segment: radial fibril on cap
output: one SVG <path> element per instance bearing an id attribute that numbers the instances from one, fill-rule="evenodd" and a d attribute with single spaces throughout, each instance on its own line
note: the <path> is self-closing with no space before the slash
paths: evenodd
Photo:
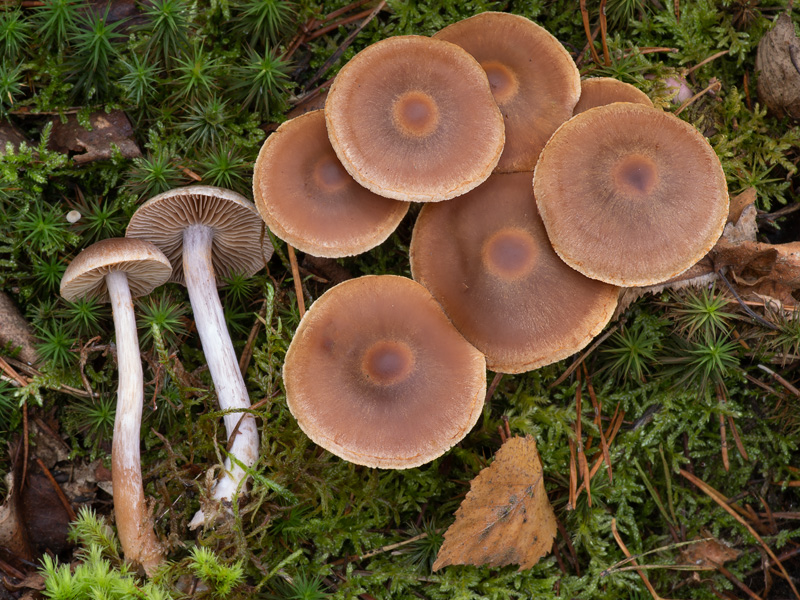
<path id="1" fill-rule="evenodd" d="M 653 103 L 647 95 L 633 85 L 608 77 L 598 77 L 581 80 L 581 96 L 572 114 L 576 115 L 591 108 L 607 105 L 616 102 L 632 102 L 653 108 Z"/>
<path id="2" fill-rule="evenodd" d="M 583 348 L 600 332 L 611 317 L 617 302 L 618 288 L 583 276 L 560 260 L 551 247 L 537 212 L 531 184 L 532 173 L 494 174 L 475 190 L 452 202 L 423 206 L 415 226 L 410 249 L 412 276 L 430 290 L 461 334 L 486 355 L 488 368 L 497 372 L 516 373 L 534 369 L 567 357 Z"/>
<path id="3" fill-rule="evenodd" d="M 131 295 L 135 297 L 147 295 L 155 288 L 166 282 L 172 270 L 170 263 L 158 248 L 148 241 L 122 238 L 113 238 L 99 241 L 78 254 L 65 271 L 61 283 L 61 295 L 70 302 L 83 298 L 89 298 L 104 302 L 110 301 L 105 276 L 113 270 L 117 270 L 126 272 Z"/>
<path id="4" fill-rule="evenodd" d="M 191 224 L 206 225 L 214 229 L 213 264 L 218 286 L 222 285 L 225 278 L 234 273 L 250 276 L 262 269 L 272 253 L 272 246 L 263 228 L 263 223 L 253 203 L 237 193 L 227 189 L 209 186 L 196 185 L 173 189 L 152 198 L 139 207 L 130 222 L 126 233 L 127 237 L 145 239 L 152 242 L 161 249 L 174 266 L 171 281 L 184 284 L 183 266 L 181 261 L 184 229 Z"/>
<path id="5" fill-rule="evenodd" d="M 505 148 L 496 169 L 500 172 L 532 171 L 543 146 L 560 124 L 569 119 L 580 94 L 580 76 L 574 61 L 560 42 L 543 28 L 526 18 L 506 13 L 485 12 L 450 25 L 434 35 L 434 39 L 442 39 L 459 45 L 476 58 L 486 72 L 495 99 L 505 120 L 506 132 Z"/>
<path id="6" fill-rule="evenodd" d="M 449 199 L 464 193 L 486 179 L 496 165 L 502 151 L 505 137 L 503 119 L 492 96 L 484 70 L 468 53 L 454 44 L 418 36 L 399 36 L 378 42 L 361 51 L 338 74 L 329 93 L 325 108 L 328 133 L 332 146 L 343 165 L 356 181 L 376 194 L 404 201 L 437 201 Z"/>
<path id="7" fill-rule="evenodd" d="M 728 213 L 728 197 L 725 177 L 718 158 L 706 139 L 693 127 L 668 113 L 633 103 L 617 103 L 591 109 L 576 116 L 561 127 L 546 145 L 535 171 L 534 188 L 539 211 L 554 249 L 571 266 L 589 277 L 626 287 L 652 285 L 666 280 L 688 269 L 711 249 L 721 235 Z"/>
<path id="8" fill-rule="evenodd" d="M 301 251 L 317 256 L 334 258 L 362 253 L 380 244 L 394 231 L 408 210 L 409 203 L 378 196 L 358 184 L 341 165 L 328 139 L 323 111 L 317 110 L 283 123 L 265 142 L 255 163 L 253 189 L 257 209 L 272 232 Z"/>
<path id="9" fill-rule="evenodd" d="M 304 432 L 315 442 L 338 456 L 357 464 L 385 468 L 409 468 L 423 464 L 439 456 L 465 436 L 475 423 L 482 410 L 486 382 L 484 357 L 457 332 L 428 291 L 410 279 L 394 276 L 367 276 L 347 281 L 330 289 L 317 300 L 303 318 L 287 353 L 283 372 L 289 408 Z"/>

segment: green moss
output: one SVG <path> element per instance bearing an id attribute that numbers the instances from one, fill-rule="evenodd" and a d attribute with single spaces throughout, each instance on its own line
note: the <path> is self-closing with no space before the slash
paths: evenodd
<path id="1" fill-rule="evenodd" d="M 644 299 L 627 310 L 618 331 L 591 354 L 586 363 L 607 427 L 616 407 L 626 416 L 610 449 L 614 483 L 602 468 L 591 482 L 592 506 L 585 491 L 569 510 L 570 439 L 574 440 L 577 382 L 574 376 L 554 386 L 567 361 L 502 380 L 474 431 L 452 451 L 428 465 L 405 471 L 378 471 L 351 465 L 317 448 L 302 434 L 286 405 L 280 369 L 299 316 L 283 244 L 274 239 L 278 256 L 265 272 L 248 281 L 233 277 L 222 290 L 239 351 L 266 306 L 246 375 L 261 433 L 262 454 L 252 471 L 250 495 L 234 505 L 234 519 L 191 539 L 185 527 L 211 483 L 203 474 L 225 457 L 225 435 L 184 289 L 175 286 L 137 304 L 144 357 L 147 402 L 142 433 L 142 461 L 149 473 L 147 495 L 156 499 L 156 530 L 170 542 L 170 563 L 159 576 L 160 589 L 146 587 L 125 568 L 109 542 L 84 534 L 83 565 L 71 573 L 52 562 L 45 566 L 51 598 L 77 585 L 109 585 L 105 593 L 186 595 L 180 577 L 199 577 L 213 594 L 235 598 L 412 598 L 648 598 L 640 577 L 632 571 L 604 571 L 625 557 L 611 534 L 612 517 L 631 552 L 653 551 L 649 576 L 662 595 L 677 598 L 714 598 L 711 588 L 730 591 L 733 585 L 716 571 L 703 573 L 703 584 L 681 584 L 690 576 L 668 567 L 682 560 L 672 532 L 689 539 L 710 534 L 744 551 L 727 569 L 758 591 L 761 582 L 746 573 L 758 567 L 757 543 L 744 528 L 678 473 L 687 468 L 727 496 L 762 512 L 761 496 L 774 512 L 797 504 L 799 489 L 768 484 L 797 478 L 800 401 L 766 376 L 760 363 L 796 381 L 797 319 L 768 314 L 780 327 L 775 333 L 750 322 L 733 302 L 716 300 L 720 290 Z M 189 4 L 176 0 L 146 3 L 137 27 L 112 23 L 102 14 L 78 16 L 81 5 L 48 0 L 42 8 L 7 11 L 0 26 L 0 108 L 32 142 L 0 156 L 0 287 L 23 303 L 46 351 L 42 373 L 21 389 L 0 382 L 0 437 L 20 430 L 20 401 L 55 413 L 75 436 L 75 456 L 90 456 L 107 438 L 107 401 L 115 396 L 117 376 L 113 354 L 93 353 L 83 367 L 87 383 L 100 398 L 93 406 L 60 390 L 61 384 L 83 389 L 77 351 L 90 339 L 114 340 L 109 311 L 53 298 L 59 273 L 78 251 L 98 239 L 120 234 L 138 204 L 161 191 L 197 180 L 249 192 L 250 171 L 269 124 L 283 121 L 293 96 L 330 79 L 359 50 L 390 35 L 429 33 L 484 10 L 512 10 L 546 27 L 576 55 L 587 44 L 579 12 L 566 0 L 520 2 L 392 1 L 331 61 L 355 26 L 341 26 L 303 45 L 286 63 L 282 56 L 302 24 L 349 5 L 348 1 L 221 0 Z M 696 93 L 718 80 L 720 88 L 697 99 L 679 115 L 706 134 L 720 158 L 732 193 L 753 186 L 764 211 L 796 201 L 799 130 L 768 115 L 756 97 L 755 47 L 777 11 L 732 0 L 683 1 L 678 19 L 672 2 L 608 2 L 610 67 L 598 66 L 585 57 L 580 68 L 585 76 L 610 75 L 640 86 L 661 108 L 672 109 L 664 80 L 726 49 L 688 77 Z M 536 436 L 549 496 L 573 547 L 580 575 L 561 534 L 557 540 L 565 573 L 552 555 L 528 571 L 453 566 L 432 574 L 431 560 L 472 478 L 490 462 L 499 445 L 502 417 L 508 418 L 513 434 Z M 77 115 L 85 123 L 91 110 L 125 109 L 144 156 L 79 165 L 48 148 L 49 118 L 74 110 L 75 98 L 84 105 Z M 407 254 L 417 208 L 413 208 L 393 236 L 371 253 L 339 261 L 355 275 L 378 273 L 410 275 Z M 581 421 L 590 464 L 598 457 L 598 432 L 584 379 Z M 779 521 L 777 530 L 763 537 L 776 550 L 800 535 L 790 521 Z M 726 425 L 730 471 L 722 466 L 720 414 Z M 303 275 L 306 288 L 317 298 L 329 285 Z M 42 43 L 19 42 L 17 32 L 38 30 Z M 70 226 L 63 216 L 74 207 L 85 216 Z M 749 457 L 735 448 L 734 426 Z M 662 46 L 676 52 L 644 52 Z M 757 387 L 747 376 L 772 387 Z"/>

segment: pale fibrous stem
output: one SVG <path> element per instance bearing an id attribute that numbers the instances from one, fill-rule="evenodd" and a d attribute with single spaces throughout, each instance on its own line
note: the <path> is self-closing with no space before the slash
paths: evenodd
<path id="1" fill-rule="evenodd" d="M 258 458 L 259 439 L 254 416 L 241 411 L 250 407 L 250 400 L 227 327 L 217 289 L 212 259 L 213 227 L 196 224 L 187 227 L 184 231 L 183 264 L 184 275 L 197 328 L 210 373 L 216 389 L 220 408 L 224 411 L 236 411 L 225 414 L 224 421 L 229 441 L 230 454 L 245 467 L 253 466 Z M 212 497 L 218 500 L 232 500 L 246 474 L 245 470 L 228 457 L 225 461 L 223 473 L 216 483 Z M 205 518 L 202 509 L 195 516 L 190 524 L 193 528 L 203 524 Z"/>
<path id="2" fill-rule="evenodd" d="M 118 394 L 112 448 L 112 477 L 115 518 L 123 553 L 129 562 L 142 565 L 148 574 L 152 574 L 163 560 L 163 549 L 156 536 L 144 496 L 140 454 L 140 433 L 143 405 L 143 373 L 133 304 L 126 273 L 120 270 L 114 270 L 105 276 L 114 318 L 119 376 Z"/>

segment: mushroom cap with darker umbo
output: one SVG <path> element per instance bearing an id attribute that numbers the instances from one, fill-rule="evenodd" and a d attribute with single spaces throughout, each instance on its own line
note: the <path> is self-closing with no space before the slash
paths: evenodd
<path id="1" fill-rule="evenodd" d="M 450 25 L 434 35 L 435 39 L 445 40 L 461 46 L 475 58 L 485 70 L 495 99 L 505 120 L 506 134 L 505 148 L 496 169 L 500 172 L 532 171 L 542 148 L 559 125 L 571 117 L 573 109 L 580 95 L 580 77 L 578 69 L 568 52 L 556 38 L 543 28 L 522 16 L 496 12 L 485 12 Z"/>
<path id="2" fill-rule="evenodd" d="M 323 111 L 316 110 L 283 123 L 264 143 L 254 166 L 253 190 L 257 211 L 275 235 L 302 251 L 320 257 L 338 258 L 362 253 L 382 243 L 396 228 L 408 210 L 409 203 L 378 196 L 358 184 L 341 165 L 328 139 Z"/>
<path id="3" fill-rule="evenodd" d="M 573 111 L 573 116 L 592 108 L 618 102 L 628 102 L 641 104 L 652 108 L 653 104 L 649 97 L 643 92 L 634 86 L 610 77 L 598 77 L 581 80 L 581 96 Z"/>
<path id="4" fill-rule="evenodd" d="M 145 239 L 155 244 L 168 258 L 173 266 L 170 282 L 185 284 L 182 264 L 183 232 L 187 226 L 195 224 L 205 225 L 213 228 L 213 264 L 217 286 L 223 285 L 223 279 L 235 273 L 250 276 L 261 270 L 272 255 L 272 246 L 254 204 L 238 193 L 219 187 L 197 185 L 173 189 L 153 197 L 138 208 L 131 219 L 126 232 L 127 237 Z"/>
<path id="5" fill-rule="evenodd" d="M 167 282 L 172 272 L 170 261 L 155 245 L 143 240 L 124 238 L 112 238 L 99 241 L 83 250 L 74 258 L 65 271 L 61 281 L 60 293 L 68 302 L 84 298 L 108 302 L 109 296 L 104 276 L 113 271 L 124 271 L 127 275 L 128 283 L 132 297 L 147 295 L 155 288 Z"/>
<path id="6" fill-rule="evenodd" d="M 624 287 L 653 285 L 680 274 L 702 258 L 714 245 L 722 233 L 728 213 L 728 197 L 725 177 L 719 159 L 705 138 L 695 128 L 669 113 L 633 103 L 616 103 L 591 109 L 574 117 L 558 130 L 545 147 L 535 170 L 534 189 L 539 211 L 554 249 L 566 263 L 589 277 Z"/>
<path id="7" fill-rule="evenodd" d="M 283 371 L 288 406 L 304 432 L 316 443 L 334 454 L 351 462 L 372 467 L 401 469 L 418 466 L 436 458 L 463 438 L 476 422 L 482 410 L 486 385 L 485 358 L 457 332 L 428 291 L 410 279 L 389 275 L 353 278 L 332 288 L 316 301 L 302 319 L 288 350 Z"/>
<path id="8" fill-rule="evenodd" d="M 452 202 L 423 206 L 415 226 L 410 249 L 411 269 L 414 278 L 428 288 L 464 337 L 486 355 L 488 368 L 496 372 L 517 373 L 534 369 L 565 358 L 585 347 L 603 328 L 611 318 L 617 303 L 618 288 L 583 276 L 560 260 L 551 247 L 537 212 L 531 184 L 531 173 L 493 174 L 481 187 Z"/>
<path id="9" fill-rule="evenodd" d="M 503 119 L 493 98 L 486 75 L 478 63 L 462 48 L 444 41 L 418 36 L 398 36 L 375 43 L 360 52 L 342 68 L 333 83 L 324 109 L 330 141 L 342 164 L 358 183 L 377 194 L 398 200 L 426 202 L 446 200 L 462 194 L 478 185 L 488 177 L 500 158 L 505 138 Z"/>

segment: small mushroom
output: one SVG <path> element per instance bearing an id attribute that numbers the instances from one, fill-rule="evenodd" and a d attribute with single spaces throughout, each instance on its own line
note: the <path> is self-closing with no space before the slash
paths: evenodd
<path id="1" fill-rule="evenodd" d="M 394 231 L 408 210 L 409 203 L 378 196 L 357 183 L 341 165 L 328 139 L 323 111 L 317 110 L 285 122 L 265 140 L 254 167 L 253 192 L 257 209 L 272 232 L 301 251 L 319 257 L 337 258 L 362 253 L 380 244 Z"/>
<path id="2" fill-rule="evenodd" d="M 454 43 L 462 47 L 477 60 L 486 72 L 494 97 L 505 120 L 506 144 L 496 170 L 500 172 L 532 171 L 543 146 L 560 124 L 569 119 L 580 94 L 580 77 L 578 69 L 568 52 L 556 38 L 543 28 L 524 17 L 501 12 L 485 12 L 450 25 L 435 34 L 434 38 Z"/>
<path id="3" fill-rule="evenodd" d="M 414 229 L 410 249 L 411 270 L 414 278 L 428 289 L 463 336 L 485 354 L 488 368 L 496 372 L 517 373 L 534 369 L 565 358 L 585 347 L 605 326 L 613 314 L 617 302 L 618 288 L 586 277 L 566 265 L 553 251 L 537 212 L 529 173 L 493 174 L 485 183 L 457 200 L 423 206 Z"/>
<path id="4" fill-rule="evenodd" d="M 725 176 L 719 160 L 709 143 L 695 128 L 671 114 L 634 103 L 616 103 L 591 109 L 576 116 L 560 127 L 545 147 L 535 170 L 534 189 L 539 211 L 554 249 L 567 264 L 589 277 L 624 287 L 653 285 L 680 274 L 702 258 L 714 245 L 722 233 L 728 214 L 728 197 Z"/>
<path id="5" fill-rule="evenodd" d="M 140 565 L 151 575 L 163 560 L 163 549 L 155 534 L 144 496 L 140 456 L 140 433 L 143 404 L 143 374 L 132 298 L 148 294 L 156 287 L 166 282 L 172 271 L 169 260 L 154 245 L 142 240 L 115 238 L 100 241 L 82 251 L 66 269 L 61 282 L 61 295 L 70 302 L 85 298 L 111 302 L 115 328 L 119 377 L 118 396 L 112 446 L 112 477 L 115 518 L 124 555 L 131 563 Z"/>
<path id="6" fill-rule="evenodd" d="M 331 88 L 324 109 L 330 141 L 341 163 L 358 183 L 379 195 L 405 201 L 433 202 L 453 198 L 477 186 L 489 176 L 500 158 L 505 138 L 503 119 L 492 96 L 486 75 L 474 58 L 455 44 L 419 36 L 397 36 L 373 44 L 360 52 L 341 69 Z"/>
<path id="7" fill-rule="evenodd" d="M 581 80 L 581 96 L 573 111 L 573 116 L 592 108 L 618 102 L 631 102 L 641 104 L 652 108 L 653 104 L 649 97 L 643 92 L 634 86 L 616 79 L 607 77 L 599 77 Z"/>
<path id="8" fill-rule="evenodd" d="M 401 469 L 419 466 L 439 456 L 465 436 L 481 415 L 486 385 L 485 358 L 457 332 L 429 292 L 411 279 L 383 274 L 351 279 L 328 290 L 313 304 L 300 323 L 286 355 L 283 373 L 288 405 L 302 430 L 316 443 L 334 454 L 351 462 L 372 467 Z"/>
<path id="9" fill-rule="evenodd" d="M 237 461 L 226 458 L 223 475 L 217 480 L 213 495 L 214 499 L 231 501 L 246 475 L 245 469 L 251 467 L 258 458 L 258 435 L 254 416 L 248 412 L 250 400 L 225 321 L 217 289 L 221 279 L 233 273 L 252 275 L 263 268 L 273 250 L 263 232 L 263 224 L 253 204 L 234 191 L 208 186 L 190 186 L 165 192 L 145 202 L 132 217 L 126 233 L 128 237 L 146 239 L 157 245 L 174 264 L 170 280 L 187 285 L 195 322 L 221 409 L 230 412 L 223 417 L 230 444 L 230 453 Z M 203 524 L 205 517 L 201 509 L 189 524 L 193 528 Z"/>

